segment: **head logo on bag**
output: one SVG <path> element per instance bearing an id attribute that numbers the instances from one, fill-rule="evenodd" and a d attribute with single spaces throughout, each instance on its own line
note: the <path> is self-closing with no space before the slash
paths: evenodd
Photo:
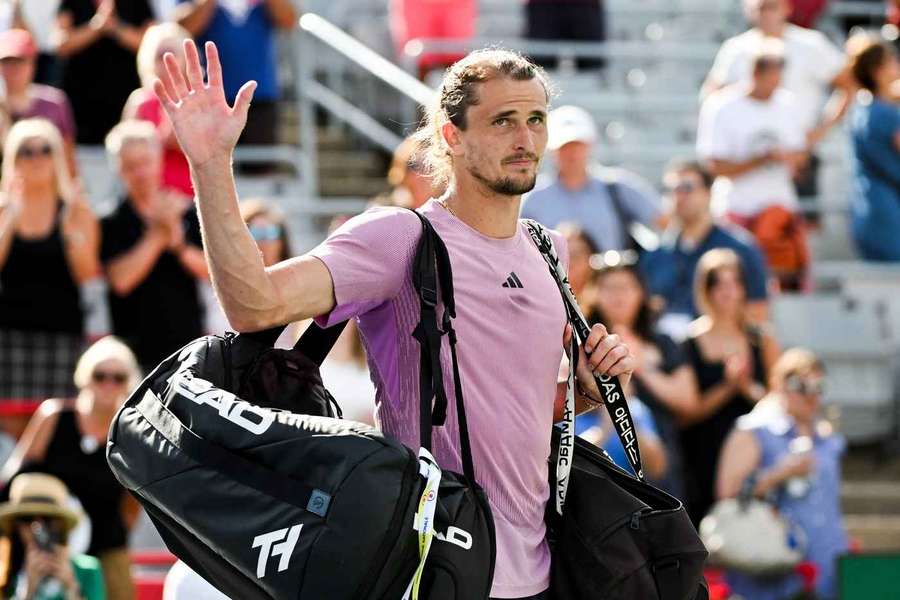
<path id="1" fill-rule="evenodd" d="M 252 548 L 260 548 L 257 566 L 257 577 L 261 579 L 265 577 L 269 557 L 279 557 L 278 572 L 287 570 L 292 555 L 303 525 L 299 524 L 289 528 L 285 528 L 256 536 L 253 541 Z"/>
<path id="2" fill-rule="evenodd" d="M 212 383 L 203 379 L 194 377 L 190 371 L 184 370 L 174 373 L 169 381 L 177 393 L 200 405 L 205 404 L 217 409 L 219 415 L 236 425 L 255 435 L 260 435 L 269 429 L 275 419 L 274 413 L 262 409 L 237 398 L 234 394 L 215 387 Z"/>

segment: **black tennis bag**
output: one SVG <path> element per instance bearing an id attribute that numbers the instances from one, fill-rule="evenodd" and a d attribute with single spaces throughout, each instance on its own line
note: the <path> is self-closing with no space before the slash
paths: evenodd
<path id="1" fill-rule="evenodd" d="M 550 487 L 556 492 L 545 513 L 551 554 L 551 596 L 555 600 L 705 600 L 709 595 L 702 571 L 708 554 L 680 501 L 644 481 L 636 433 L 622 386 L 616 379 L 605 376 L 596 378 L 604 403 L 635 475 L 616 466 L 601 449 L 574 435 L 574 373 L 577 367 L 578 348 L 589 336 L 588 324 L 580 310 L 549 236 L 538 222 L 526 221 L 526 225 L 560 289 L 573 332 L 569 353 L 571 361 L 564 420 L 554 428 L 551 440 Z"/>
<path id="2" fill-rule="evenodd" d="M 127 400 L 112 423 L 107 450 L 108 461 L 117 478 L 141 503 L 171 551 L 225 594 L 237 600 L 486 599 L 493 579 L 495 544 L 493 522 L 486 496 L 475 482 L 451 323 L 455 313 L 449 257 L 441 241 L 425 218 L 413 276 L 422 304 L 421 320 L 413 335 L 421 342 L 421 445 L 419 454 L 371 427 L 334 418 L 331 399 L 318 376 L 318 366 L 337 336 L 333 331 L 311 328 L 292 351 L 271 351 L 271 336 L 210 336 L 198 339 L 162 362 Z M 443 333 L 451 339 L 464 474 L 441 471 L 430 456 L 431 426 L 443 424 L 447 404 L 438 356 Z M 444 306 L 441 328 L 437 321 L 438 291 Z M 239 389 L 255 397 L 252 404 L 234 393 Z M 281 390 L 293 399 L 266 397 Z"/>

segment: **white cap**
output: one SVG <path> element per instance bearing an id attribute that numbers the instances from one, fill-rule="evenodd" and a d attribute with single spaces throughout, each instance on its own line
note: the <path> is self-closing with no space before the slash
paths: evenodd
<path id="1" fill-rule="evenodd" d="M 597 140 L 597 131 L 595 121 L 587 111 L 579 107 L 571 105 L 566 105 L 551 111 L 548 117 L 548 150 L 556 150 L 568 143 L 577 141 L 592 144 Z"/>

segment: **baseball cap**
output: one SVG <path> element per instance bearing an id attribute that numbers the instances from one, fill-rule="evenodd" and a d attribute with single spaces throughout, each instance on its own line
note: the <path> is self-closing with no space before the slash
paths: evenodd
<path id="1" fill-rule="evenodd" d="M 565 105 L 551 111 L 548 117 L 548 149 L 556 150 L 568 143 L 576 141 L 592 144 L 597 140 L 597 131 L 595 121 L 587 111 L 579 107 L 571 105 Z"/>
<path id="2" fill-rule="evenodd" d="M 11 29 L 0 33 L 0 60 L 7 58 L 33 58 L 37 53 L 37 49 L 31 34 L 27 30 L 21 29 Z"/>

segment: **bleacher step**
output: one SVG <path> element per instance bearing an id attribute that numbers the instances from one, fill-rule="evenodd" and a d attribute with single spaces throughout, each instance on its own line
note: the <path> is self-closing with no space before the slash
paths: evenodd
<path id="1" fill-rule="evenodd" d="M 895 551 L 900 550 L 900 515 L 846 515 L 845 524 L 850 537 L 860 542 L 863 550 L 867 552 L 880 551 Z"/>

